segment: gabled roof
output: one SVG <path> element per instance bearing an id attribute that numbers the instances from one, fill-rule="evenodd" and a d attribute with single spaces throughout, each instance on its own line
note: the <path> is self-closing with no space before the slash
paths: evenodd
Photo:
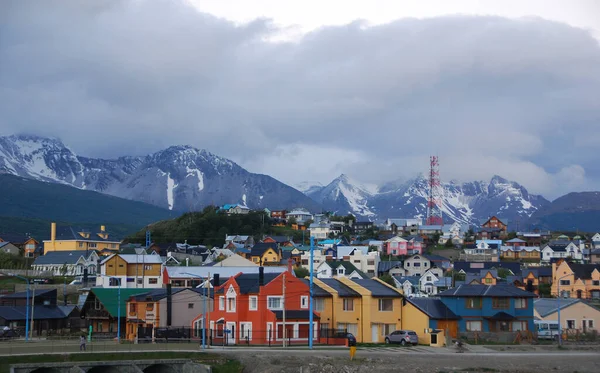
<path id="1" fill-rule="evenodd" d="M 88 258 L 94 251 L 78 250 L 72 251 L 51 251 L 35 259 L 33 265 L 59 265 L 68 264 L 73 265 L 77 263 L 81 258 L 86 259 L 86 254 Z"/>
<path id="2" fill-rule="evenodd" d="M 403 270 L 402 261 L 395 260 L 397 261 L 381 261 L 379 262 L 377 271 L 380 273 L 384 272 L 388 272 L 390 270 L 394 268 L 402 268 Z"/>
<path id="3" fill-rule="evenodd" d="M 553 313 L 557 312 L 559 305 L 561 310 L 562 310 L 582 301 L 580 299 L 568 298 L 561 298 L 555 299 L 542 298 L 534 300 L 534 309 L 542 318 L 547 316 Z"/>
<path id="4" fill-rule="evenodd" d="M 113 239 L 108 231 L 102 232 L 99 230 L 90 231 L 89 229 L 77 228 L 69 226 L 56 226 L 56 240 L 73 240 L 82 241 L 99 242 L 120 243 L 120 240 Z M 89 233 L 89 238 L 86 238 L 79 234 L 79 232 L 84 233 Z M 106 234 L 108 238 L 104 238 L 99 236 L 98 234 Z"/>
<path id="5" fill-rule="evenodd" d="M 349 279 L 353 282 L 370 291 L 373 297 L 401 297 L 402 295 L 396 290 L 385 285 L 378 281 L 374 279 Z"/>
<path id="6" fill-rule="evenodd" d="M 27 241 L 29 240 L 33 240 L 37 243 L 39 242 L 33 238 L 26 235 L 21 234 L 9 233 L 0 233 L 0 240 L 5 242 L 9 242 L 15 244 L 23 244 Z"/>
<path id="7" fill-rule="evenodd" d="M 240 294 L 259 293 L 260 288 L 259 283 L 259 273 L 254 273 L 252 274 L 242 274 L 236 277 L 235 280 L 238 285 L 240 289 Z M 264 273 L 264 285 L 266 285 L 272 281 L 280 275 L 280 273 Z"/>
<path id="8" fill-rule="evenodd" d="M 527 242 L 523 240 L 518 238 L 514 238 L 505 242 L 508 243 L 525 243 Z"/>
<path id="9" fill-rule="evenodd" d="M 315 283 L 313 283 L 313 296 L 316 297 L 332 297 L 332 294 L 322 288 Z M 310 281 L 306 279 L 300 279 L 308 286 L 310 286 Z"/>
<path id="10" fill-rule="evenodd" d="M 262 256 L 268 249 L 272 249 L 276 252 L 279 252 L 278 245 L 276 242 L 271 243 L 267 243 L 261 242 L 262 243 L 257 243 L 253 246 L 252 246 L 250 255 L 253 256 Z"/>
<path id="11" fill-rule="evenodd" d="M 425 254 L 424 254 L 421 256 L 431 261 L 432 262 L 450 262 L 450 259 L 447 258 L 439 255 Z"/>
<path id="12" fill-rule="evenodd" d="M 336 279 L 318 279 L 326 285 L 330 287 L 337 292 L 340 297 L 362 297 L 359 293 L 354 290 Z"/>
<path id="13" fill-rule="evenodd" d="M 150 255 L 152 254 L 144 255 L 122 254 L 113 254 L 102 260 L 101 264 L 103 264 L 117 255 L 128 264 L 162 264 L 163 262 L 161 256 L 157 255 Z"/>
<path id="14" fill-rule="evenodd" d="M 221 279 L 228 277 L 233 277 L 239 273 L 250 274 L 259 272 L 259 266 L 254 265 L 252 266 L 226 267 L 214 266 L 192 266 L 188 267 L 174 266 L 166 266 L 164 268 L 169 278 L 181 278 L 190 279 L 198 277 L 206 277 L 210 274 L 212 276 L 217 273 L 219 274 Z M 264 273 L 274 273 L 279 274 L 286 271 L 288 267 L 280 266 L 265 266 L 264 269 Z"/>
<path id="15" fill-rule="evenodd" d="M 413 285 L 418 285 L 419 283 L 420 276 L 393 276 L 395 280 L 401 284 L 402 284 L 407 281 L 408 281 Z"/>
<path id="16" fill-rule="evenodd" d="M 514 273 L 520 272 L 520 264 L 517 262 L 475 262 L 455 261 L 454 264 L 454 269 L 457 271 L 463 271 L 466 273 L 478 273 L 482 269 L 486 269 L 497 268 L 495 269 L 503 268 L 507 269 Z"/>
<path id="17" fill-rule="evenodd" d="M 70 315 L 74 308 L 74 307 L 47 306 L 39 305 L 33 307 L 33 320 L 42 320 L 65 319 Z M 1 318 L 7 321 L 22 321 L 26 319 L 27 311 L 26 306 L 0 306 L 0 318 Z M 31 312 L 29 316 L 31 317 Z"/>
<path id="18" fill-rule="evenodd" d="M 310 312 L 307 310 L 286 310 L 285 312 L 285 316 L 288 320 L 292 319 L 309 320 L 310 316 Z M 283 319 L 283 311 L 272 310 L 272 311 L 275 315 L 277 320 L 279 320 Z M 313 316 L 314 320 L 318 320 L 321 318 L 315 313 L 313 313 Z"/>
<path id="19" fill-rule="evenodd" d="M 283 243 L 291 241 L 291 238 L 286 236 L 266 236 L 264 239 L 270 238 L 274 240 L 277 243 Z"/>
<path id="20" fill-rule="evenodd" d="M 414 306 L 427 315 L 431 319 L 443 319 L 456 320 L 460 318 L 455 314 L 439 299 L 433 298 L 421 297 L 419 298 L 406 298 L 406 301 Z"/>
<path id="21" fill-rule="evenodd" d="M 158 288 L 156 289 L 152 289 L 145 293 L 133 295 L 131 298 L 137 301 L 150 301 L 154 302 L 159 301 L 162 299 L 167 298 L 168 293 L 166 288 Z M 202 288 L 172 288 L 172 295 L 176 294 L 183 291 L 189 291 L 197 293 L 202 296 L 204 291 L 206 290 Z"/>
<path id="22" fill-rule="evenodd" d="M 50 297 L 54 296 L 55 297 L 57 293 L 57 289 L 36 289 L 35 292 L 35 296 L 38 297 L 50 296 Z M 17 292 L 9 294 L 1 295 L 0 296 L 1 299 L 26 299 L 27 295 L 27 291 L 20 291 L 22 292 Z M 32 295 L 31 290 L 30 292 L 30 298 Z"/>
<path id="23" fill-rule="evenodd" d="M 537 296 L 530 292 L 525 291 L 510 285 L 470 285 L 466 284 L 450 289 L 438 294 L 439 297 L 530 297 L 532 298 Z"/>
<path id="24" fill-rule="evenodd" d="M 590 279 L 591 277 L 592 272 L 596 269 L 600 272 L 600 264 L 581 264 L 569 263 L 568 265 L 573 272 L 576 278 L 583 279 Z"/>
<path id="25" fill-rule="evenodd" d="M 147 289 L 141 288 L 137 289 L 131 288 L 97 288 L 95 287 L 90 290 L 102 304 L 109 314 L 113 317 L 118 317 L 120 307 L 120 317 L 126 317 L 127 313 L 126 300 L 135 295 L 146 293 L 155 289 Z M 119 290 L 122 301 L 119 308 L 116 301 L 118 298 Z"/>
<path id="26" fill-rule="evenodd" d="M 488 224 L 491 220 L 495 218 L 497 220 L 504 225 L 507 225 L 507 220 L 505 223 L 505 219 L 501 219 L 495 216 L 491 216 L 491 217 L 487 219 L 484 223 L 481 224 L 482 226 Z"/>

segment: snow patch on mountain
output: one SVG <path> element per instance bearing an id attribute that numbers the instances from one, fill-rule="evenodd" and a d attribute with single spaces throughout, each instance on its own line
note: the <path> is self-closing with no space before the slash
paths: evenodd
<path id="1" fill-rule="evenodd" d="M 174 189 L 178 186 L 175 183 L 174 179 L 171 178 L 170 172 L 167 176 L 167 197 L 168 209 L 172 211 L 174 204 Z"/>

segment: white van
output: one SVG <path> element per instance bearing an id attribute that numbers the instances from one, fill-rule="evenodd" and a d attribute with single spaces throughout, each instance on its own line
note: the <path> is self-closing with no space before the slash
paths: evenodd
<path id="1" fill-rule="evenodd" d="M 558 340 L 559 330 L 559 325 L 557 321 L 534 320 L 534 322 L 537 331 L 538 339 L 553 339 Z"/>

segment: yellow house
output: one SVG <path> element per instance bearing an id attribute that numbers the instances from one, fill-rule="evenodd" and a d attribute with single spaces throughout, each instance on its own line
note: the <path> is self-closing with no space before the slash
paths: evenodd
<path id="1" fill-rule="evenodd" d="M 456 338 L 458 329 L 458 318 L 441 300 L 434 298 L 408 298 L 404 300 L 402 310 L 402 329 L 415 331 L 418 336 L 420 344 L 442 347 L 446 345 L 446 332 L 452 338 Z"/>
<path id="2" fill-rule="evenodd" d="M 496 277 L 494 275 L 491 271 L 487 270 L 481 270 L 479 276 L 473 276 L 475 278 L 471 276 L 467 276 L 466 281 L 469 284 L 496 285 L 497 281 Z"/>
<path id="3" fill-rule="evenodd" d="M 558 321 L 558 304 L 560 304 L 561 320 L 561 325 L 563 330 L 577 330 L 580 332 L 586 332 L 598 330 L 598 323 L 600 323 L 600 310 L 578 299 L 555 299 L 542 298 L 534 300 L 534 316 L 538 319 L 546 321 Z"/>
<path id="4" fill-rule="evenodd" d="M 96 285 L 104 287 L 119 287 L 119 281 L 122 288 L 161 288 L 163 284 L 162 278 L 163 270 L 163 264 L 162 259 L 159 255 L 153 254 L 146 255 L 126 254 L 114 254 L 104 259 L 100 264 L 99 272 Z"/>
<path id="5" fill-rule="evenodd" d="M 271 242 L 265 243 L 258 243 L 253 246 L 250 253 L 250 260 L 255 263 L 263 266 L 268 265 L 278 265 L 281 263 L 282 257 L 281 249 L 279 248 L 277 243 Z"/>
<path id="6" fill-rule="evenodd" d="M 108 250 L 115 252 L 119 251 L 120 241 L 111 238 L 104 225 L 100 226 L 98 231 L 93 232 L 83 229 L 78 229 L 68 226 L 57 227 L 56 223 L 51 223 L 51 239 L 43 241 L 44 247 L 44 254 L 53 251 L 95 250 L 101 251 Z"/>
<path id="7" fill-rule="evenodd" d="M 600 298 L 600 264 L 581 264 L 569 263 L 564 261 L 552 264 L 552 277 L 551 294 L 556 297 L 560 286 L 560 297 L 588 299 L 592 298 L 596 299 Z"/>
<path id="8" fill-rule="evenodd" d="M 362 336 L 363 342 L 382 343 L 385 341 L 385 337 L 392 332 L 401 328 L 402 295 L 397 289 L 382 281 L 376 278 L 370 279 L 351 279 L 340 277 L 339 281 L 361 295 L 360 312 L 358 318 L 358 323 L 359 335 Z"/>
<path id="9" fill-rule="evenodd" d="M 314 284 L 330 294 L 332 298 L 321 301 L 324 307 L 315 307 L 316 311 L 320 312 L 320 316 L 321 328 L 328 329 L 344 329 L 353 334 L 359 343 L 369 340 L 363 338 L 363 332 L 359 327 L 362 311 L 362 295 L 337 279 L 320 279 L 314 278 Z M 316 306 L 320 301 L 315 302 Z"/>

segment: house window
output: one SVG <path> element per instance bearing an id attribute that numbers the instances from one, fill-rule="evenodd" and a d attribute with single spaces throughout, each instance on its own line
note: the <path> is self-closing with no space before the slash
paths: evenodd
<path id="1" fill-rule="evenodd" d="M 193 309 L 194 308 L 194 304 L 192 303 L 188 303 L 188 309 Z"/>
<path id="2" fill-rule="evenodd" d="M 228 297 L 227 300 L 227 312 L 235 312 L 236 310 L 236 298 L 230 297 Z"/>
<path id="3" fill-rule="evenodd" d="M 88 248 L 96 248 L 97 246 L 97 244 L 95 243 L 88 243 Z"/>
<path id="4" fill-rule="evenodd" d="M 146 310 L 148 311 L 152 311 L 154 308 L 154 303 L 146 303 Z"/>
<path id="5" fill-rule="evenodd" d="M 566 285 L 570 285 L 570 280 L 560 280 L 560 285 L 562 286 Z"/>
<path id="6" fill-rule="evenodd" d="M 509 308 L 509 303 L 510 305 L 509 298 L 493 298 L 492 301 L 493 304 L 493 308 L 498 309 L 504 309 Z"/>
<path id="7" fill-rule="evenodd" d="M 592 283 L 593 286 L 600 286 L 600 281 L 598 280 L 593 280 Z"/>
<path id="8" fill-rule="evenodd" d="M 523 309 L 527 308 L 527 299 L 525 298 L 516 298 L 515 301 L 515 308 L 518 309 Z"/>
<path id="9" fill-rule="evenodd" d="M 582 322 L 582 328 L 585 330 L 590 329 L 594 329 L 594 320 L 588 319 L 583 319 Z"/>
<path id="10" fill-rule="evenodd" d="M 149 284 L 156 284 L 158 283 L 158 279 L 156 278 L 149 278 L 148 281 Z"/>
<path id="11" fill-rule="evenodd" d="M 354 307 L 353 300 L 352 298 L 344 298 L 343 301 L 343 311 L 354 311 Z"/>
<path id="12" fill-rule="evenodd" d="M 492 279 L 490 278 L 485 278 L 485 284 L 492 284 Z"/>
<path id="13" fill-rule="evenodd" d="M 393 311 L 393 299 L 379 299 L 379 311 Z"/>
<path id="14" fill-rule="evenodd" d="M 412 265 L 415 267 L 420 267 L 421 265 L 421 263 L 420 262 L 416 262 Z"/>
<path id="15" fill-rule="evenodd" d="M 79 248 L 83 248 L 84 244 L 83 242 L 79 242 L 78 244 Z"/>
<path id="16" fill-rule="evenodd" d="M 567 329 L 575 329 L 576 327 L 576 321 L 574 320 L 567 320 Z"/>
<path id="17" fill-rule="evenodd" d="M 307 296 L 301 296 L 301 300 L 300 305 L 301 308 L 308 308 L 309 306 L 309 297 Z"/>
<path id="18" fill-rule="evenodd" d="M 283 297 L 279 296 L 268 296 L 267 299 L 267 308 L 271 310 L 281 310 L 283 306 Z"/>
<path id="19" fill-rule="evenodd" d="M 431 276 L 427 276 L 426 279 L 426 281 L 432 281 L 432 280 Z"/>
<path id="20" fill-rule="evenodd" d="M 338 276 L 339 275 L 343 275 L 344 274 L 344 270 L 343 268 L 339 268 L 337 271 Z"/>
<path id="21" fill-rule="evenodd" d="M 250 296 L 249 299 L 249 310 L 253 310 L 254 311 L 258 309 L 258 301 L 257 296 Z"/>
<path id="22" fill-rule="evenodd" d="M 512 324 L 512 331 L 526 331 L 527 329 L 527 322 L 525 321 L 513 321 Z"/>
<path id="23" fill-rule="evenodd" d="M 466 298 L 466 308 L 471 309 L 481 309 L 482 307 L 482 299 L 480 298 Z"/>
<path id="24" fill-rule="evenodd" d="M 315 298 L 314 301 L 314 310 L 318 312 L 320 312 L 324 310 L 324 303 L 325 303 L 323 298 Z"/>
<path id="25" fill-rule="evenodd" d="M 467 321 L 466 324 L 466 331 L 473 332 L 478 331 L 482 331 L 482 325 L 481 321 Z"/>
<path id="26" fill-rule="evenodd" d="M 375 265 L 375 264 L 374 260 L 368 260 L 367 263 L 368 266 L 371 266 Z"/>
<path id="27" fill-rule="evenodd" d="M 152 270 L 152 265 L 145 265 L 144 268 L 144 270 Z"/>
<path id="28" fill-rule="evenodd" d="M 425 261 L 423 264 L 424 267 L 427 267 L 428 265 L 427 261 L 426 263 Z"/>
<path id="29" fill-rule="evenodd" d="M 112 243 L 114 244 L 111 244 L 111 248 L 114 249 L 116 248 L 116 244 Z"/>
<path id="30" fill-rule="evenodd" d="M 225 301 L 223 296 L 220 296 L 219 299 L 219 310 L 224 310 L 225 308 Z"/>
<path id="31" fill-rule="evenodd" d="M 252 323 L 248 322 L 240 322 L 240 339 L 245 340 L 251 340 L 252 338 Z"/>
<path id="32" fill-rule="evenodd" d="M 386 336 L 392 333 L 396 330 L 396 325 L 394 324 L 381 324 L 381 329 L 380 327 L 381 335 L 382 336 Z"/>

